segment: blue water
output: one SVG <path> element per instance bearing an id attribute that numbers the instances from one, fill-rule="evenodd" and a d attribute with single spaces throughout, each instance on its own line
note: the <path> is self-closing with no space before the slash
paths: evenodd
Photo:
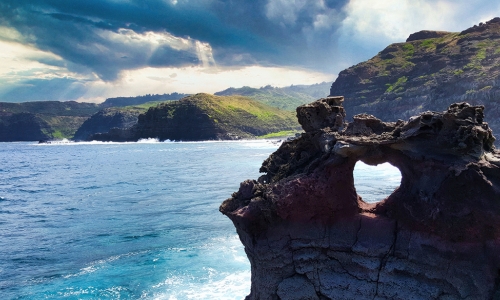
<path id="1" fill-rule="evenodd" d="M 387 163 L 380 164 L 376 166 L 370 166 L 358 161 L 355 166 L 353 174 L 354 178 L 354 183 L 357 194 L 361 196 L 364 201 L 371 203 L 382 201 L 392 193 L 401 183 L 401 173 L 397 168 Z"/>
<path id="2" fill-rule="evenodd" d="M 151 141 L 142 143 L 65 143 L 41 145 L 33 143 L 0 143 L 0 299 L 241 299 L 250 292 L 250 269 L 248 261 L 230 220 L 217 211 L 220 203 L 238 189 L 240 181 L 259 176 L 258 170 L 263 160 L 276 149 L 277 145 L 269 141 L 178 143 L 159 143 Z M 357 184 L 369 183 L 374 178 L 368 177 Z M 392 191 L 393 187 L 382 188 Z"/>

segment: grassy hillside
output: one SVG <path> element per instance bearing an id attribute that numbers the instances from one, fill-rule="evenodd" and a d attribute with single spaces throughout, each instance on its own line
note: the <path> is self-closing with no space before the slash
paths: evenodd
<path id="1" fill-rule="evenodd" d="M 109 98 L 99 105 L 103 108 L 112 107 L 119 107 L 140 105 L 145 103 L 156 102 L 161 102 L 171 100 L 178 100 L 189 95 L 187 94 L 180 94 L 175 92 L 170 94 L 149 94 L 141 96 L 125 97 L 119 97 Z"/>
<path id="2" fill-rule="evenodd" d="M 261 88 L 252 88 L 247 86 L 240 88 L 230 88 L 220 92 L 215 93 L 215 95 L 224 96 L 239 95 L 244 96 L 271 106 L 290 111 L 295 111 L 296 107 L 316 100 L 323 97 L 327 96 L 331 85 L 331 83 L 324 82 L 319 84 L 309 85 L 299 85 L 280 88 L 270 86 L 266 86 Z"/>
<path id="3" fill-rule="evenodd" d="M 280 110 L 243 96 L 218 96 L 202 93 L 186 97 L 178 101 L 170 101 L 162 103 L 148 109 L 146 113 L 139 115 L 137 124 L 128 129 L 112 129 L 108 133 L 92 135 L 90 139 L 109 141 L 132 141 L 144 138 L 157 138 L 161 140 L 193 141 L 206 140 L 225 140 L 249 138 L 276 133 L 283 134 L 299 131 L 300 127 L 293 112 Z"/>
<path id="4" fill-rule="evenodd" d="M 241 130 L 247 131 L 255 135 L 261 135 L 280 131 L 284 128 L 299 127 L 294 113 L 276 108 L 243 96 L 218 96 L 207 94 L 197 94 L 186 98 L 181 101 L 188 101 L 198 106 L 207 113 L 210 118 L 216 123 L 229 128 L 237 128 Z M 169 105 L 167 103 L 162 105 Z"/>
<path id="5" fill-rule="evenodd" d="M 73 101 L 64 102 L 54 101 L 39 101 L 37 102 L 12 103 L 0 102 L 0 119 L 9 120 L 9 123 L 16 122 L 16 117 L 28 113 L 43 121 L 47 125 L 44 129 L 45 139 L 53 139 L 72 138 L 77 129 L 82 125 L 84 121 L 99 110 L 99 106 L 92 103 L 80 103 Z M 24 133 L 20 132 L 17 140 L 25 140 Z M 15 138 L 16 134 L 9 134 L 9 138 Z"/>

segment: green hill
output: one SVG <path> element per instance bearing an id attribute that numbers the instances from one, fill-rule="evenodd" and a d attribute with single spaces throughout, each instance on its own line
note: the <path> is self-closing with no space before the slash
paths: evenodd
<path id="1" fill-rule="evenodd" d="M 104 134 L 93 135 L 90 139 L 113 141 L 131 141 L 143 138 L 157 138 L 161 140 L 181 140 L 185 141 L 202 140 L 220 140 L 250 138 L 283 131 L 299 131 L 300 127 L 293 112 L 285 111 L 264 104 L 243 96 L 218 96 L 202 93 L 186 97 L 178 101 L 171 101 L 162 103 L 148 109 L 146 113 L 139 115 L 138 123 L 129 129 L 125 130 L 116 129 Z"/>
<path id="2" fill-rule="evenodd" d="M 114 107 L 119 107 L 139 105 L 146 103 L 155 102 L 161 102 L 169 100 L 178 100 L 184 97 L 188 96 L 188 94 L 182 94 L 174 92 L 170 94 L 149 94 L 140 96 L 126 97 L 120 97 L 108 98 L 102 103 L 99 105 L 103 108 Z"/>
<path id="3" fill-rule="evenodd" d="M 245 96 L 271 106 L 279 108 L 284 110 L 295 111 L 296 107 L 314 101 L 327 95 L 331 84 L 324 82 L 312 85 L 296 85 L 280 88 L 269 86 L 258 88 L 252 88 L 247 86 L 240 88 L 229 88 L 223 91 L 215 93 L 215 95 L 224 96 L 240 95 Z"/>

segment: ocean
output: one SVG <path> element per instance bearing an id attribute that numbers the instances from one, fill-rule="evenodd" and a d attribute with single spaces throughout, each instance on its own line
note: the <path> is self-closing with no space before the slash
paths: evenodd
<path id="1" fill-rule="evenodd" d="M 159 142 L 151 139 L 135 143 L 79 143 L 63 142 L 48 144 L 26 143 L 0 143 L 0 299 L 243 299 L 250 289 L 250 266 L 232 223 L 218 211 L 219 204 L 237 190 L 241 181 L 258 178 L 260 165 L 279 145 L 274 141 Z M 399 170 L 387 164 L 381 165 L 375 169 L 358 162 L 355 171 L 355 183 L 358 191 L 366 201 L 379 201 L 400 184 Z"/>

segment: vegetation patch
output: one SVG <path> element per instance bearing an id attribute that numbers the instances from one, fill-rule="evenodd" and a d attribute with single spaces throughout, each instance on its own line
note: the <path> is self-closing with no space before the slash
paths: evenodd
<path id="1" fill-rule="evenodd" d="M 435 50 L 436 48 L 436 40 L 432 39 L 428 39 L 423 41 L 422 41 L 420 45 L 422 47 L 431 50 Z"/>
<path id="2" fill-rule="evenodd" d="M 415 49 L 414 45 L 410 43 L 407 43 L 403 45 L 403 49 L 405 53 L 404 53 L 406 58 L 410 58 L 413 57 L 415 50 Z"/>
<path id="3" fill-rule="evenodd" d="M 258 136 L 259 139 L 282 138 L 285 137 L 295 136 L 296 134 L 302 132 L 298 130 L 286 130 L 284 131 L 274 132 L 264 135 Z"/>
<path id="4" fill-rule="evenodd" d="M 483 48 L 479 50 L 476 55 L 476 59 L 480 60 L 484 60 L 486 57 L 486 50 L 487 49 Z"/>
<path id="5" fill-rule="evenodd" d="M 61 140 L 65 138 L 65 134 L 64 136 L 63 133 L 60 131 L 55 131 L 52 133 L 52 137 L 55 139 L 61 139 Z"/>
<path id="6" fill-rule="evenodd" d="M 395 84 L 386 84 L 387 87 L 386 92 L 391 93 L 389 92 L 396 91 L 400 92 L 403 88 L 403 85 L 407 82 L 408 78 L 405 76 L 399 77 Z"/>
<path id="7" fill-rule="evenodd" d="M 464 69 L 467 70 L 480 70 L 481 68 L 481 66 L 475 61 L 473 61 L 464 66 Z"/>

